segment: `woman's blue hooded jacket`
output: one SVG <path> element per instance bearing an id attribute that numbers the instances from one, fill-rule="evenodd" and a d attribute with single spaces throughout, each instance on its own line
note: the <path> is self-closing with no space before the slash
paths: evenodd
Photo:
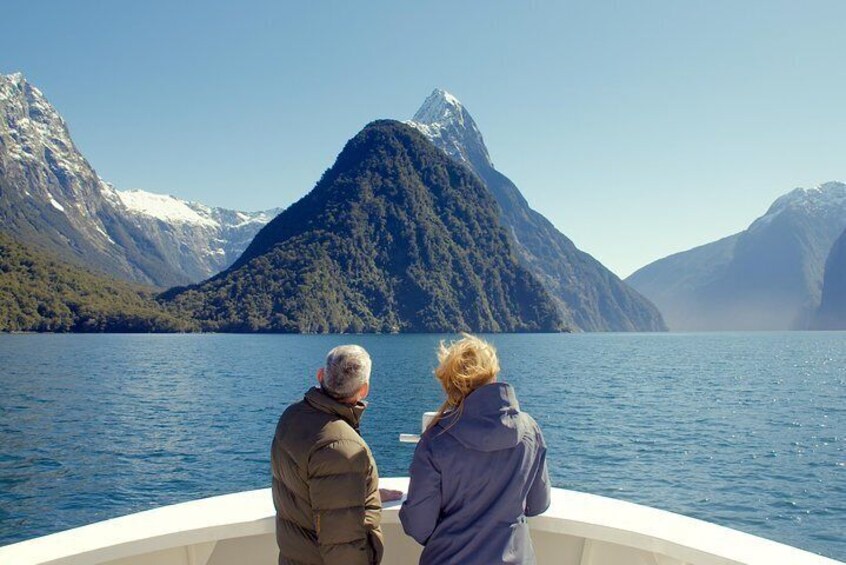
<path id="1" fill-rule="evenodd" d="M 546 448 L 540 429 L 532 417 L 520 410 L 513 388 L 506 383 L 492 383 L 479 388 L 465 398 L 462 412 L 447 413 L 438 423 L 423 434 L 415 452 L 410 470 L 411 481 L 407 498 L 399 512 L 404 531 L 425 546 L 420 562 L 424 565 L 447 564 L 525 564 L 536 563 L 526 518 L 543 513 L 550 505 L 550 484 L 546 462 Z"/>

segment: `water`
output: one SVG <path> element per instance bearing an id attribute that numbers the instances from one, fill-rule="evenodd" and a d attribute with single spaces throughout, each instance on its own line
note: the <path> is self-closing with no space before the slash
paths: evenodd
<path id="1" fill-rule="evenodd" d="M 278 415 L 288 403 L 301 399 L 329 347 L 346 342 L 361 343 L 374 358 L 371 404 L 363 421 L 363 434 L 373 449 L 383 476 L 406 475 L 413 447 L 397 442 L 398 432 L 417 432 L 422 411 L 435 409 L 441 397 L 431 373 L 438 336 L 50 335 L 0 335 L 0 545 L 160 505 L 269 485 L 269 444 Z M 551 473 L 556 486 L 610 496 L 686 514 L 846 560 L 846 333 L 742 333 L 738 334 L 620 334 L 488 336 L 499 347 L 504 379 L 514 384 L 523 408 L 535 416 L 547 437 Z"/>

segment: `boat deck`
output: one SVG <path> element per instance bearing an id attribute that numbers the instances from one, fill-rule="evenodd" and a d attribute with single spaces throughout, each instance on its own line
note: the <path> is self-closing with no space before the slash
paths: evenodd
<path id="1" fill-rule="evenodd" d="M 192 501 L 154 509 L 18 543 L 0 548 L 0 563 L 20 565 L 39 563 L 70 564 L 106 563 L 116 565 L 244 565 L 276 563 L 277 555 L 274 532 L 274 511 L 269 488 Z M 720 526 L 661 510 L 580 492 L 553 489 L 552 506 L 541 516 L 529 519 L 539 565 L 717 565 L 740 564 L 780 565 L 832 565 L 838 562 L 789 546 Z M 398 517 L 399 502 L 385 504 L 383 519 L 386 547 L 383 563 L 387 565 L 416 564 L 422 548 L 403 533 Z M 389 478 L 380 480 L 380 486 L 407 491 L 408 478 Z"/>

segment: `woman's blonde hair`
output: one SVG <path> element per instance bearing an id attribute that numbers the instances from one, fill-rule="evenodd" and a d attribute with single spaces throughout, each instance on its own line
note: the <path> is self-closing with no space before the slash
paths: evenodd
<path id="1" fill-rule="evenodd" d="M 458 419 L 463 409 L 463 402 L 466 396 L 481 386 L 493 382 L 500 370 L 496 350 L 491 344 L 474 336 L 464 333 L 462 338 L 447 345 L 441 340 L 437 353 L 439 364 L 434 373 L 446 393 L 447 398 L 431 421 L 427 429 L 433 428 L 444 416 L 449 410 L 454 414 L 453 425 Z"/>

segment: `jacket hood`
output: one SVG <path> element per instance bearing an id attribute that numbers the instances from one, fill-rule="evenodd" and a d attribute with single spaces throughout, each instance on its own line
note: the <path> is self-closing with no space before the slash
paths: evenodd
<path id="1" fill-rule="evenodd" d="M 519 442 L 524 432 L 517 399 L 513 388 L 507 383 L 493 383 L 480 387 L 465 398 L 462 413 L 452 412 L 444 416 L 438 425 L 463 445 L 468 448 L 480 451 L 496 451 L 515 447 Z"/>
<path id="2" fill-rule="evenodd" d="M 331 397 L 320 388 L 316 387 L 312 387 L 305 395 L 305 400 L 311 405 L 317 409 L 339 417 L 346 421 L 354 429 L 358 430 L 363 413 L 367 406 L 366 402 L 360 401 L 353 405 L 344 404 Z"/>

